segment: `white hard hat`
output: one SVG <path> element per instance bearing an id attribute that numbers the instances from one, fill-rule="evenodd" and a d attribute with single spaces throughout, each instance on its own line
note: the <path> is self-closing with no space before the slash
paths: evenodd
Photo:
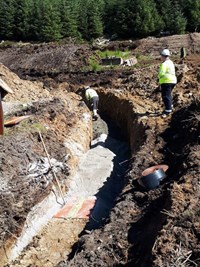
<path id="1" fill-rule="evenodd" d="M 162 56 L 170 56 L 170 51 L 168 49 L 164 49 L 161 53 Z"/>

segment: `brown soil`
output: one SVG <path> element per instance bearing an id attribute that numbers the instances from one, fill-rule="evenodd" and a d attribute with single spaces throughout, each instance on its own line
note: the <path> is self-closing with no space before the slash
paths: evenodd
<path id="1" fill-rule="evenodd" d="M 1 196 L 0 220 L 1 238 L 0 237 L 1 248 L 11 238 L 19 236 L 27 215 L 33 206 L 44 199 L 52 191 L 52 186 L 56 184 L 53 173 L 48 165 L 47 156 L 38 133 L 41 133 L 49 155 L 52 160 L 53 168 L 62 186 L 63 190 L 68 184 L 68 177 L 73 171 L 77 163 L 76 157 L 71 157 L 72 151 L 65 145 L 66 141 L 77 139 L 73 135 L 73 129 L 81 126 L 82 113 L 87 111 L 86 106 L 82 104 L 79 97 L 71 93 L 67 94 L 63 92 L 58 91 L 50 95 L 49 91 L 43 88 L 41 82 L 31 82 L 22 80 L 2 64 L 0 70 L 1 76 L 12 89 L 13 87 L 14 95 L 5 95 L 4 102 L 7 104 L 6 111 L 5 119 L 15 116 L 27 115 L 31 115 L 31 117 L 12 127 L 6 127 L 4 136 L 0 140 L 1 150 L 0 154 L 1 166 L 0 170 L 1 176 L 0 196 Z M 85 130 L 88 135 L 87 140 L 83 147 L 86 151 L 88 148 L 90 137 L 89 129 Z M 13 106 L 15 111 L 13 112 Z"/>
<path id="2" fill-rule="evenodd" d="M 71 221 L 65 220 L 61 220 L 60 218 L 55 220 L 52 222 L 48 223 L 46 227 L 37 235 L 29 245 L 23 252 L 20 257 L 20 260 L 16 260 L 13 264 L 8 266 L 16 266 L 20 267 L 25 266 L 43 266 L 50 267 L 55 266 L 55 263 L 60 261 L 60 259 L 66 258 L 70 254 L 72 245 L 78 240 L 77 232 L 81 232 L 85 224 L 84 220 L 76 220 Z"/>
<path id="3" fill-rule="evenodd" d="M 199 34 L 190 35 L 170 37 L 155 39 L 143 39 L 132 45 L 133 53 L 142 53 L 147 56 L 150 50 L 146 44 L 150 43 L 151 51 L 158 51 L 165 43 L 178 53 L 180 46 L 184 43 L 189 52 L 184 64 L 180 64 L 178 57 L 174 57 L 179 81 L 173 92 L 175 110 L 170 118 L 163 119 L 159 116 L 162 106 L 159 90 L 156 81 L 158 64 L 157 53 L 152 53 L 153 58 L 142 60 L 137 68 L 106 70 L 99 72 L 82 71 L 88 65 L 86 60 L 93 52 L 88 46 L 71 44 L 60 47 L 54 44 L 46 45 L 30 45 L 20 48 L 10 48 L 0 51 L 0 60 L 4 65 L 0 65 L 0 72 L 2 77 L 14 91 L 14 95 L 7 95 L 4 101 L 8 103 L 18 101 L 24 104 L 23 108 L 8 115 L 23 115 L 32 114 L 31 118 L 11 128 L 6 128 L 6 134 L 0 141 L 1 148 L 0 159 L 2 163 L 0 168 L 1 176 L 0 192 L 1 202 L 0 216 L 1 246 L 5 245 L 8 239 L 18 236 L 28 213 L 33 206 L 48 195 L 52 187 L 53 176 L 49 169 L 45 175 L 29 176 L 28 167 L 31 162 L 43 162 L 45 154 L 37 131 L 41 131 L 48 149 L 50 156 L 62 164 L 57 173 L 63 188 L 67 187 L 67 180 L 77 163 L 73 158 L 73 154 L 64 144 L 67 135 L 70 139 L 77 127 L 81 128 L 82 113 L 88 110 L 79 97 L 72 92 L 86 84 L 90 84 L 100 93 L 100 111 L 107 114 L 123 131 L 130 143 L 132 156 L 127 166 L 126 184 L 122 192 L 118 197 L 115 206 L 101 228 L 91 231 L 83 231 L 78 242 L 73 247 L 69 258 L 69 248 L 67 248 L 66 259 L 58 264 L 59 267 L 70 266 L 129 266 L 146 267 L 199 266 L 200 250 L 199 242 L 200 230 L 200 215 L 199 204 L 200 188 L 199 171 L 200 153 L 199 147 L 200 125 L 200 106 L 199 101 L 200 91 Z M 166 179 L 161 183 L 160 187 L 153 190 L 147 191 L 138 184 L 137 179 L 141 177 L 141 173 L 145 168 L 162 163 L 169 165 Z M 45 266 L 33 258 L 20 266 Z M 57 243 L 51 240 L 51 251 L 57 250 Z M 85 150 L 89 147 L 90 136 L 87 132 Z M 31 244 L 33 250 L 41 240 Z M 24 79 L 35 80 L 34 82 L 22 80 L 14 72 Z M 66 158 L 70 153 L 71 157 Z"/>

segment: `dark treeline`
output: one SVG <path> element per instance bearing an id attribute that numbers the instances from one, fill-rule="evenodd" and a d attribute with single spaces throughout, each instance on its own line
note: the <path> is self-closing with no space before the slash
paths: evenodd
<path id="1" fill-rule="evenodd" d="M 172 34 L 181 34 L 187 32 L 200 31 L 200 0 L 106 0 L 15 0 L 0 0 L 0 40 L 31 41 L 54 41 L 68 37 L 72 37 L 89 40 L 105 35 L 109 37 L 122 38 L 136 38 L 145 37 L 151 35 L 157 35 L 160 31 L 169 32 Z"/>

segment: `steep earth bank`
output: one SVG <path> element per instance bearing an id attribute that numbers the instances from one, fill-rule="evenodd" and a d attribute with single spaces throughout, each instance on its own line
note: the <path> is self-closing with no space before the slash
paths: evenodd
<path id="1" fill-rule="evenodd" d="M 5 115 L 5 121 L 13 116 L 17 117 L 25 115 L 31 115 L 27 119 L 18 124 L 5 128 L 4 136 L 0 140 L 1 149 L 0 156 L 1 166 L 0 170 L 1 176 L 0 192 L 1 198 L 1 208 L 0 212 L 1 216 L 1 264 L 7 261 L 7 258 L 15 245 L 24 227 L 29 227 L 29 223 L 26 220 L 28 213 L 32 213 L 32 217 L 36 216 L 39 209 L 33 212 L 32 209 L 36 204 L 40 203 L 49 195 L 61 195 L 55 179 L 55 174 L 64 193 L 67 189 L 69 176 L 73 174 L 82 155 L 89 147 L 92 136 L 91 116 L 85 104 L 81 101 L 79 97 L 73 93 L 57 92 L 53 95 L 43 88 L 41 83 L 34 83 L 22 80 L 2 64 L 0 70 L 1 76 L 14 91 L 14 95 L 7 95 L 4 100 L 3 104 Z M 42 137 L 45 147 L 43 145 L 40 136 Z M 50 167 L 48 157 L 52 165 Z"/>

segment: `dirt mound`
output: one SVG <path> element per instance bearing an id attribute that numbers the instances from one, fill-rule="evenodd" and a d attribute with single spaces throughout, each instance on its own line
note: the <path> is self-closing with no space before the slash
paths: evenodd
<path id="1" fill-rule="evenodd" d="M 27 214 L 34 205 L 39 202 L 47 195 L 52 186 L 53 175 L 49 168 L 48 162 L 42 146 L 38 136 L 38 131 L 41 131 L 49 152 L 52 159 L 56 159 L 52 163 L 61 181 L 65 181 L 69 173 L 69 167 L 67 163 L 64 159 L 69 152 L 64 145 L 64 135 L 67 135 L 71 126 L 75 123 L 75 118 L 72 118 L 71 113 L 66 107 L 63 101 L 55 99 L 41 103 L 34 103 L 34 106 L 26 108 L 26 111 L 22 111 L 15 113 L 16 117 L 25 113 L 32 115 L 29 119 L 13 127 L 5 129 L 5 136 L 0 139 L 1 147 L 0 157 L 2 162 L 1 167 L 1 176 L 3 179 L 1 183 L 1 234 L 1 245 L 11 233 L 16 234 L 25 220 Z M 58 119 L 62 122 L 60 130 L 58 132 L 56 122 Z M 65 116 L 62 115 L 65 110 Z"/>
<path id="2" fill-rule="evenodd" d="M 163 48 L 169 48 L 173 55 L 180 55 L 180 48 L 182 47 L 186 48 L 187 55 L 188 54 L 195 53 L 199 53 L 200 51 L 200 44 L 199 46 L 200 38 L 200 34 L 198 33 L 189 33 L 191 34 L 178 35 L 174 35 L 166 37 L 157 38 L 153 37 L 146 38 L 140 40 L 136 50 L 135 51 L 136 53 L 147 54 L 157 56 L 159 56 L 160 50 L 161 52 Z"/>
<path id="3" fill-rule="evenodd" d="M 9 68 L 6 67 L 2 64 L 0 64 L 0 73 L 1 79 L 7 83 L 9 87 L 13 90 L 13 94 L 7 94 L 5 98 L 6 103 L 7 102 L 20 102 L 21 104 L 29 102 L 35 101 L 41 98 L 49 98 L 50 96 L 48 90 L 43 88 L 43 84 L 40 82 L 34 82 L 24 81 L 19 78 L 15 73 L 11 72 Z"/>
<path id="4" fill-rule="evenodd" d="M 155 266 L 167 266 L 167 262 L 172 267 L 174 263 L 177 266 L 192 266 L 199 263 L 199 243 L 200 217 L 198 200 L 200 195 L 199 186 L 199 176 L 200 172 L 199 168 L 200 160 L 199 146 L 200 126 L 200 107 L 198 102 L 194 102 L 189 106 L 182 109 L 174 115 L 174 120 L 170 123 L 170 127 L 163 133 L 164 140 L 167 142 L 164 149 L 168 149 L 165 155 L 169 162 L 172 169 L 170 174 L 174 177 L 174 183 L 170 185 L 170 193 L 169 197 L 171 204 L 171 208 L 162 212 L 167 215 L 166 217 L 166 223 L 161 232 L 154 245 L 153 255 L 156 259 L 155 262 Z M 177 122 L 179 122 L 181 127 L 177 128 Z"/>
<path id="5" fill-rule="evenodd" d="M 80 70 L 87 64 L 87 60 L 91 52 L 88 45 L 77 45 L 72 43 L 64 45 L 52 44 L 38 44 L 36 45 L 32 44 L 28 44 L 22 47 L 12 47 L 0 50 L 0 59 L 3 64 L 8 67 L 13 71 L 21 76 L 27 77 L 25 75 L 34 76 L 39 76 L 50 75 L 51 77 L 56 75 L 58 71 L 68 72 Z"/>

